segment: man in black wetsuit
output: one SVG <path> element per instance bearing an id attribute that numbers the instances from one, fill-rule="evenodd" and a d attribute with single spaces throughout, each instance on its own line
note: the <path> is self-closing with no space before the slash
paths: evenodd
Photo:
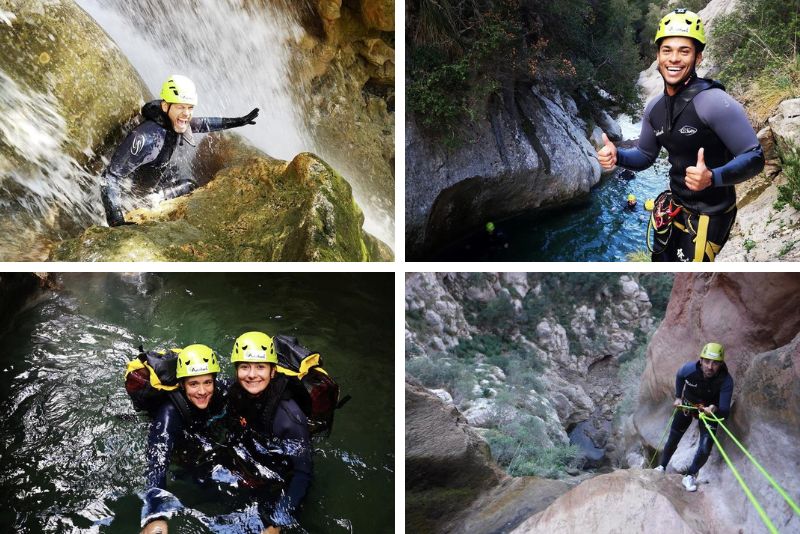
<path id="1" fill-rule="evenodd" d="M 707 343 L 702 349 L 699 361 L 688 362 L 680 368 L 676 376 L 675 399 L 672 406 L 693 405 L 699 410 L 678 410 L 675 414 L 670 430 L 669 437 L 663 450 L 660 464 L 656 467 L 656 471 L 664 472 L 681 439 L 693 420 L 700 412 L 720 418 L 726 418 L 730 410 L 734 384 L 724 362 L 724 347 L 717 343 Z M 697 474 L 708 459 L 713 445 L 713 441 L 705 424 L 699 421 L 700 440 L 692 463 L 683 479 L 683 484 L 687 491 L 694 492 L 697 488 Z M 709 423 L 710 431 L 716 433 L 717 423 Z"/>
<path id="2" fill-rule="evenodd" d="M 125 225 L 121 204 L 121 180 L 132 175 L 135 188 L 138 192 L 150 192 L 153 200 L 162 200 L 184 195 L 197 186 L 190 170 L 188 160 L 189 146 L 195 147 L 193 133 L 205 133 L 254 124 L 259 111 L 257 107 L 245 116 L 236 118 L 192 117 L 193 110 L 198 100 L 195 86 L 191 80 L 182 75 L 173 75 L 163 84 L 159 101 L 155 100 L 143 105 L 142 112 L 145 121 L 134 129 L 117 149 L 102 176 L 101 196 L 109 226 Z"/>
<path id="3" fill-rule="evenodd" d="M 677 9 L 661 19 L 656 36 L 658 69 L 665 82 L 665 93 L 647 104 L 642 117 L 642 127 L 637 147 L 630 149 L 617 149 L 603 133 L 604 147 L 596 153 L 602 168 L 609 170 L 617 165 L 636 171 L 643 170 L 654 163 L 662 146 L 667 150 L 670 163 L 670 190 L 675 207 L 671 230 L 666 229 L 658 235 L 667 236 L 653 250 L 653 261 L 713 261 L 727 240 L 736 215 L 736 195 L 734 185 L 755 176 L 764 166 L 763 151 L 741 105 L 727 94 L 719 82 L 697 77 L 696 68 L 700 63 L 706 40 L 702 22 L 695 13 L 682 9 Z"/>

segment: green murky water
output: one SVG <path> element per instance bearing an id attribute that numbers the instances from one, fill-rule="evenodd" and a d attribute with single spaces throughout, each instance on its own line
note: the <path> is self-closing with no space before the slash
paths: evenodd
<path id="1" fill-rule="evenodd" d="M 138 533 L 141 502 L 135 493 L 143 487 L 148 420 L 134 413 L 121 382 L 125 363 L 134 356 L 140 343 L 150 347 L 184 346 L 198 341 L 209 345 L 223 356 L 223 373 L 230 376 L 232 368 L 227 357 L 237 334 L 252 329 L 296 335 L 303 344 L 322 353 L 327 369 L 353 398 L 338 414 L 331 437 L 315 443 L 314 479 L 299 517 L 300 527 L 285 532 L 392 532 L 394 519 L 394 413 L 393 409 L 394 285 L 393 274 L 138 274 L 60 274 L 61 290 L 44 294 L 36 304 L 17 315 L 10 329 L 0 335 L 0 396 L 2 445 L 0 449 L 0 531 L 28 533 Z M 170 525 L 170 533 L 248 532 L 245 526 L 207 527 L 221 506 L 190 483 L 170 483 L 169 487 L 187 507 Z"/>

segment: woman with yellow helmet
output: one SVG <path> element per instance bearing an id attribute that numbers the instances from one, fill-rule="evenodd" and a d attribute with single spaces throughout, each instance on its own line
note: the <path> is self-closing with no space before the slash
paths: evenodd
<path id="1" fill-rule="evenodd" d="M 217 355 L 209 346 L 194 343 L 177 352 L 176 375 L 179 387 L 170 393 L 163 403 L 151 413 L 153 419 L 150 425 L 146 454 L 147 459 L 146 488 L 143 499 L 144 503 L 141 518 L 142 534 L 168 534 L 167 520 L 179 507 L 177 500 L 166 488 L 168 467 L 176 449 L 191 451 L 186 456 L 199 458 L 203 452 L 209 452 L 209 436 L 214 433 L 214 421 L 220 420 L 225 410 L 224 392 L 225 384 L 220 388 L 216 378 L 221 369 Z"/>
<path id="2" fill-rule="evenodd" d="M 294 514 L 304 497 L 312 480 L 312 451 L 307 419 L 300 407 L 288 394 L 286 376 L 276 372 L 278 358 L 273 338 L 262 332 L 247 332 L 236 338 L 230 359 L 236 368 L 236 377 L 228 392 L 229 443 L 237 454 L 236 461 L 245 473 L 259 473 L 264 465 L 280 476 L 278 487 L 282 492 L 277 502 L 268 485 L 276 480 L 250 479 L 250 485 L 263 485 L 259 500 L 259 512 L 266 527 L 262 534 L 280 533 L 280 528 L 294 524 Z"/>

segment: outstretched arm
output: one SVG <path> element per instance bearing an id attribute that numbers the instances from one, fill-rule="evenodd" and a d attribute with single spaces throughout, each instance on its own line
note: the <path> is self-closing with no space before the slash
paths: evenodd
<path id="1" fill-rule="evenodd" d="M 202 117 L 192 118 L 190 123 L 193 132 L 200 133 L 205 133 L 233 128 L 240 127 L 249 124 L 255 124 L 255 120 L 259 113 L 259 108 L 253 108 L 246 116 L 232 118 L 214 117 Z"/>
<path id="2" fill-rule="evenodd" d="M 170 402 L 166 401 L 156 411 L 150 426 L 145 454 L 147 458 L 146 489 L 143 496 L 143 506 L 141 516 L 142 527 L 146 527 L 151 523 L 169 518 L 180 505 L 176 498 L 166 490 L 166 476 L 175 442 L 182 431 L 184 426 L 183 421 L 176 407 Z"/>

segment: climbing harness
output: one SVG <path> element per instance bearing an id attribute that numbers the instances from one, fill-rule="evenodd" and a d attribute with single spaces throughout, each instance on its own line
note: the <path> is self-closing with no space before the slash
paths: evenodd
<path id="1" fill-rule="evenodd" d="M 656 197 L 649 221 L 646 233 L 646 244 L 649 251 L 654 254 L 659 254 L 665 250 L 669 241 L 672 232 L 673 224 L 673 220 L 683 208 L 672 201 L 672 194 L 670 190 L 665 190 Z M 652 245 L 651 242 L 651 233 L 652 235 Z"/>
<path id="2" fill-rule="evenodd" d="M 678 408 L 685 411 L 696 410 L 699 418 L 705 426 L 729 468 L 758 513 L 762 521 L 767 527 L 771 534 L 778 534 L 778 530 L 766 514 L 762 507 L 746 484 L 721 445 L 709 423 L 715 424 L 722 428 L 731 439 L 783 498 L 795 513 L 800 517 L 800 507 L 789 496 L 786 492 L 774 479 L 755 459 L 723 423 L 723 419 L 705 414 L 700 406 L 682 404 L 674 409 L 671 416 L 664 434 L 649 465 L 652 466 L 652 462 L 660 448 L 667 431 L 670 427 Z"/>

